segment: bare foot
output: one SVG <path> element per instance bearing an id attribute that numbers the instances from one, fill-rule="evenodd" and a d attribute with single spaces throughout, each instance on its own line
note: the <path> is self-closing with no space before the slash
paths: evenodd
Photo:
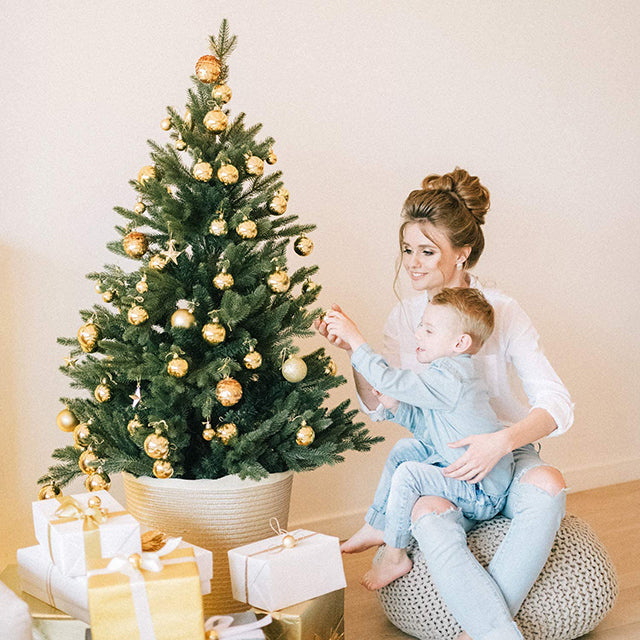
<path id="1" fill-rule="evenodd" d="M 457 640 L 472 640 L 472 638 L 465 632 L 462 633 L 462 634 L 458 636 Z"/>
<path id="2" fill-rule="evenodd" d="M 374 546 L 380 546 L 383 542 L 383 531 L 374 528 L 366 522 L 365 525 L 357 532 L 340 546 L 342 553 L 358 553 L 366 550 Z"/>
<path id="3" fill-rule="evenodd" d="M 381 558 L 362 578 L 361 583 L 368 589 L 373 591 L 381 588 L 389 584 L 400 577 L 410 572 L 412 568 L 412 562 L 403 549 L 394 549 L 386 547 Z"/>

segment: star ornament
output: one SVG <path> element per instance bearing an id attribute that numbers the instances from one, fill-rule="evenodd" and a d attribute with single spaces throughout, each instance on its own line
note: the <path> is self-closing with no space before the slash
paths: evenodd
<path id="1" fill-rule="evenodd" d="M 168 246 L 166 250 L 165 250 L 160 253 L 165 256 L 169 260 L 176 264 L 177 264 L 177 258 L 181 255 L 182 251 L 177 251 L 175 247 L 175 242 L 172 238 L 168 242 Z"/>
<path id="2" fill-rule="evenodd" d="M 75 367 L 77 360 L 75 357 L 74 359 L 71 355 L 68 357 L 63 358 L 66 367 L 72 368 Z"/>
<path id="3" fill-rule="evenodd" d="M 132 405 L 135 409 L 137 406 L 141 401 L 141 391 L 140 384 L 138 384 L 135 393 L 129 396 L 132 400 Z"/>

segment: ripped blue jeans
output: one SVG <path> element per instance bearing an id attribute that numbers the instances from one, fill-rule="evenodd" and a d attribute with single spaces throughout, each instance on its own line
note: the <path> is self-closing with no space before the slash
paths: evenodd
<path id="1" fill-rule="evenodd" d="M 440 514 L 425 514 L 412 524 L 412 533 L 425 557 L 433 580 L 450 611 L 465 631 L 475 640 L 505 640 L 522 637 L 513 622 L 514 617 L 546 562 L 565 510 L 566 493 L 563 489 L 555 496 L 521 479 L 526 472 L 538 466 L 545 466 L 533 445 L 527 445 L 514 451 L 515 474 L 502 513 L 512 520 L 509 530 L 486 571 L 469 551 L 466 542 L 466 534 L 475 524 L 456 509 Z M 398 465 L 408 460 L 424 460 L 424 444 L 414 439 L 399 440 L 390 453 L 371 507 L 364 519 L 375 528 L 384 530 L 391 479 Z"/>

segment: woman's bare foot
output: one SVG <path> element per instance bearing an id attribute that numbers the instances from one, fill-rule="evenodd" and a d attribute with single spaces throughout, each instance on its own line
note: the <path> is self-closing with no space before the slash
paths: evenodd
<path id="1" fill-rule="evenodd" d="M 361 583 L 368 589 L 373 591 L 381 588 L 389 584 L 400 577 L 410 572 L 412 568 L 412 562 L 403 549 L 397 549 L 386 547 L 381 558 L 363 577 Z"/>
<path id="2" fill-rule="evenodd" d="M 358 553 L 366 550 L 374 546 L 380 546 L 383 542 L 383 531 L 374 528 L 366 522 L 365 525 L 357 532 L 340 546 L 342 553 Z"/>

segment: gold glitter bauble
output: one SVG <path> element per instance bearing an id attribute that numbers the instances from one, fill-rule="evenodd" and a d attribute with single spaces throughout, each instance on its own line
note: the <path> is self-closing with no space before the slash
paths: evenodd
<path id="1" fill-rule="evenodd" d="M 282 187 L 279 187 L 275 193 L 276 196 L 283 196 L 288 203 L 290 196 L 289 192 L 286 188 Z"/>
<path id="2" fill-rule="evenodd" d="M 73 432 L 74 443 L 78 447 L 87 447 L 90 443 L 90 434 L 89 427 L 87 423 L 79 423 L 75 428 Z"/>
<path id="3" fill-rule="evenodd" d="M 156 433 L 152 433 L 145 438 L 144 445 L 144 449 L 148 456 L 155 459 L 159 459 L 164 457 L 168 454 L 169 448 L 169 440 L 165 437 Z"/>
<path id="4" fill-rule="evenodd" d="M 217 134 L 227 129 L 228 119 L 225 113 L 219 109 L 214 109 L 207 112 L 203 120 L 203 123 L 206 129 Z"/>
<path id="5" fill-rule="evenodd" d="M 65 408 L 57 414 L 56 422 L 58 427 L 64 432 L 72 432 L 79 423 L 75 415 L 67 408 Z"/>
<path id="6" fill-rule="evenodd" d="M 194 165 L 193 170 L 193 174 L 196 179 L 203 182 L 206 182 L 210 180 L 213 174 L 213 169 L 210 163 L 201 161 Z"/>
<path id="7" fill-rule="evenodd" d="M 277 161 L 277 157 L 275 153 L 272 148 L 270 148 L 266 159 L 266 162 L 271 165 L 275 164 Z"/>
<path id="8" fill-rule="evenodd" d="M 179 151 L 183 151 L 187 148 L 187 144 L 181 137 L 176 140 L 174 147 Z"/>
<path id="9" fill-rule="evenodd" d="M 138 430 L 144 427 L 144 424 L 140 420 L 137 413 L 134 418 L 129 421 L 127 425 L 127 429 L 130 435 L 134 436 Z"/>
<path id="10" fill-rule="evenodd" d="M 303 234 L 297 238 L 294 243 L 294 250 L 298 255 L 303 256 L 308 256 L 312 252 L 314 245 L 313 241 L 304 234 Z"/>
<path id="11" fill-rule="evenodd" d="M 276 271 L 269 275 L 267 281 L 268 286 L 276 293 L 284 293 L 289 289 L 290 285 L 290 280 L 288 274 L 284 271 L 278 268 Z"/>
<path id="12" fill-rule="evenodd" d="M 258 232 L 257 226 L 255 222 L 247 219 L 238 224 L 236 231 L 239 236 L 245 239 L 251 239 L 256 237 Z"/>
<path id="13" fill-rule="evenodd" d="M 233 276 L 229 273 L 228 273 L 224 267 L 213 279 L 213 283 L 216 288 L 221 290 L 225 290 L 230 288 L 234 285 L 234 280 Z"/>
<path id="14" fill-rule="evenodd" d="M 94 391 L 94 396 L 98 402 L 103 403 L 109 401 L 111 398 L 111 390 L 108 385 L 103 382 L 96 387 Z"/>
<path id="15" fill-rule="evenodd" d="M 237 427 L 235 423 L 226 423 L 218 426 L 216 430 L 216 436 L 221 440 L 224 445 L 228 445 L 232 438 L 236 437 L 238 433 Z"/>
<path id="16" fill-rule="evenodd" d="M 315 436 L 315 432 L 313 428 L 306 425 L 297 430 L 296 437 L 296 443 L 301 446 L 308 446 L 314 442 Z"/>
<path id="17" fill-rule="evenodd" d="M 193 123 L 192 118 L 192 114 L 188 106 L 185 110 L 184 116 L 183 117 L 183 121 L 185 125 L 188 129 L 191 129 Z"/>
<path id="18" fill-rule="evenodd" d="M 214 218 L 211 223 L 209 228 L 210 232 L 215 236 L 223 236 L 227 234 L 228 230 L 228 226 L 226 220 L 221 216 L 217 218 Z"/>
<path id="19" fill-rule="evenodd" d="M 216 100 L 223 103 L 228 103 L 232 96 L 232 92 L 229 86 L 225 84 L 221 84 L 213 87 L 211 96 Z"/>
<path id="20" fill-rule="evenodd" d="M 156 178 L 156 171 L 155 166 L 151 165 L 146 165 L 141 168 L 138 174 L 138 182 L 143 183 L 147 182 L 149 180 Z"/>
<path id="21" fill-rule="evenodd" d="M 259 368 L 262 364 L 262 356 L 258 352 L 251 348 L 249 352 L 244 356 L 243 360 L 244 366 L 248 369 L 255 369 Z"/>
<path id="22" fill-rule="evenodd" d="M 258 176 L 262 175 L 264 171 L 264 161 L 260 157 L 256 156 L 250 156 L 246 161 L 245 165 L 248 174 Z"/>
<path id="23" fill-rule="evenodd" d="M 210 427 L 203 429 L 202 435 L 203 439 L 207 441 L 210 441 L 215 437 L 216 433 L 214 429 Z"/>
<path id="24" fill-rule="evenodd" d="M 216 386 L 216 398 L 224 407 L 232 406 L 238 403 L 242 397 L 243 392 L 241 384 L 235 379 L 230 377 L 226 377 L 218 382 Z"/>
<path id="25" fill-rule="evenodd" d="M 175 328 L 179 328 L 188 329 L 192 327 L 196 322 L 195 317 L 191 311 L 187 309 L 178 309 L 171 315 L 171 326 Z"/>
<path id="26" fill-rule="evenodd" d="M 324 370 L 327 375 L 335 376 L 337 373 L 337 366 L 334 360 L 330 359 L 327 365 Z"/>
<path id="27" fill-rule="evenodd" d="M 153 473 L 157 478 L 164 479 L 170 478 L 173 474 L 174 470 L 170 462 L 166 460 L 155 460 L 153 467 Z"/>
<path id="28" fill-rule="evenodd" d="M 109 476 L 102 470 L 91 473 L 85 480 L 85 487 L 87 491 L 91 492 L 103 490 L 109 490 L 111 484 Z"/>
<path id="29" fill-rule="evenodd" d="M 179 378 L 185 376 L 188 371 L 188 363 L 185 359 L 181 358 L 175 353 L 173 359 L 168 363 L 167 367 L 167 371 L 171 376 Z"/>
<path id="30" fill-rule="evenodd" d="M 62 491 L 57 485 L 53 484 L 46 484 L 39 489 L 38 496 L 38 500 L 45 500 L 54 498 L 62 495 Z"/>
<path id="31" fill-rule="evenodd" d="M 78 331 L 77 335 L 77 339 L 81 347 L 82 351 L 86 353 L 94 351 L 96 347 L 99 336 L 99 331 L 97 326 L 90 321 L 82 325 Z"/>
<path id="32" fill-rule="evenodd" d="M 161 128 L 166 131 L 167 131 L 171 128 L 172 124 L 170 118 L 165 118 L 161 120 Z"/>
<path id="33" fill-rule="evenodd" d="M 217 174 L 217 178 L 223 183 L 229 185 L 234 184 L 238 181 L 239 177 L 239 173 L 236 167 L 230 164 L 224 164 L 218 169 Z"/>
<path id="34" fill-rule="evenodd" d="M 114 292 L 112 290 L 108 290 L 103 293 L 102 298 L 104 302 L 108 303 L 112 301 L 114 296 Z"/>
<path id="35" fill-rule="evenodd" d="M 209 84 L 216 81 L 220 74 L 221 70 L 220 62 L 214 55 L 205 55 L 199 58 L 195 66 L 195 74 L 198 79 L 205 84 Z"/>
<path id="36" fill-rule="evenodd" d="M 89 448 L 80 454 L 78 464 L 81 471 L 87 475 L 93 473 L 94 469 L 90 464 L 98 461 L 98 458 L 93 451 Z"/>
<path id="37" fill-rule="evenodd" d="M 137 292 L 142 294 L 147 292 L 148 288 L 148 285 L 146 281 L 146 278 L 142 278 L 138 283 L 136 283 L 135 287 Z"/>
<path id="38" fill-rule="evenodd" d="M 225 339 L 226 335 L 226 331 L 225 327 L 215 320 L 213 322 L 205 324 L 202 329 L 202 335 L 205 341 L 214 345 L 222 343 Z"/>
<path id="39" fill-rule="evenodd" d="M 283 364 L 281 369 L 283 377 L 288 381 L 294 383 L 302 381 L 307 376 L 307 366 L 303 359 L 297 356 L 289 356 Z"/>
<path id="40" fill-rule="evenodd" d="M 148 313 L 145 308 L 139 305 L 135 305 L 129 309 L 127 315 L 127 319 L 129 323 L 136 326 L 141 324 L 147 321 L 149 317 Z"/>
<path id="41" fill-rule="evenodd" d="M 274 196 L 269 205 L 271 211 L 278 215 L 285 213 L 287 206 L 287 199 L 280 195 Z"/>
<path id="42" fill-rule="evenodd" d="M 142 200 L 138 200 L 134 206 L 133 209 L 134 212 L 140 215 L 146 211 L 146 206 Z"/>
<path id="43" fill-rule="evenodd" d="M 302 283 L 301 290 L 304 294 L 315 291 L 318 287 L 318 284 L 308 278 Z"/>
<path id="44" fill-rule="evenodd" d="M 102 285 L 99 281 L 94 287 L 95 291 L 99 294 L 103 293 L 102 286 Z"/>
<path id="45" fill-rule="evenodd" d="M 159 271 L 163 270 L 166 266 L 168 261 L 166 257 L 159 254 L 154 254 L 149 260 L 149 268 Z"/>
<path id="46" fill-rule="evenodd" d="M 140 232 L 132 231 L 125 236 L 122 241 L 125 252 L 128 255 L 133 258 L 140 258 L 144 255 L 148 248 L 148 239 L 146 235 Z"/>

